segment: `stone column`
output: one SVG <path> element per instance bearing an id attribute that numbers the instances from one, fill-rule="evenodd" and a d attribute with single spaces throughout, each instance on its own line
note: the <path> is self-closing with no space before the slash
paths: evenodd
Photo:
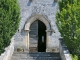
<path id="1" fill-rule="evenodd" d="M 51 31 L 50 30 L 46 30 L 46 52 L 51 52 L 50 45 L 50 33 Z"/>
<path id="2" fill-rule="evenodd" d="M 25 33 L 26 33 L 25 38 L 25 42 L 26 48 L 25 49 L 27 50 L 24 50 L 29 52 L 29 31 L 31 30 L 26 30 Z"/>
<path id="3" fill-rule="evenodd" d="M 52 52 L 53 50 L 53 48 L 51 46 L 51 40 L 50 42 L 51 38 L 50 40 L 50 34 L 54 32 L 55 34 L 55 31 L 53 30 L 46 30 L 46 35 L 47 33 L 46 37 L 47 35 L 46 47 L 46 52 Z"/>

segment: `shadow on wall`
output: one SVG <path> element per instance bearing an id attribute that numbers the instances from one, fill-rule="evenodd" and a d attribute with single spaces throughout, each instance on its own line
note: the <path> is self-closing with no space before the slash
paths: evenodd
<path id="1" fill-rule="evenodd" d="M 31 1 L 28 1 L 27 6 L 30 6 L 31 5 Z"/>
<path id="2" fill-rule="evenodd" d="M 56 4 L 56 2 L 53 2 L 52 6 L 53 8 Z"/>

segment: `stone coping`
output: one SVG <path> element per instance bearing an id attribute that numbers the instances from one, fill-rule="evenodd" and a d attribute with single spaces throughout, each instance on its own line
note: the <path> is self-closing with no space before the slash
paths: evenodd
<path id="1" fill-rule="evenodd" d="M 71 58 L 69 50 L 68 50 L 66 45 L 64 43 L 62 38 L 58 39 L 60 40 L 59 49 L 60 49 L 60 53 L 62 60 L 72 60 L 72 58 Z"/>
<path id="2" fill-rule="evenodd" d="M 11 42 L 9 46 L 5 48 L 5 52 L 0 55 L 0 60 L 10 60 L 11 57 L 14 51 L 14 37 L 12 37 Z"/>

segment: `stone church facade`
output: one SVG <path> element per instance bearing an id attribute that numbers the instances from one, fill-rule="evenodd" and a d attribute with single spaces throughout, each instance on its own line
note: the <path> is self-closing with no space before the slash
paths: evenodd
<path id="1" fill-rule="evenodd" d="M 59 39 L 60 35 L 58 29 L 56 25 L 56 14 L 58 10 L 58 5 L 57 0 L 31 0 L 33 1 L 25 0 L 19 0 L 21 12 L 21 19 L 19 28 L 15 35 L 15 38 L 14 43 L 15 41 L 14 47 L 16 52 L 18 48 L 22 48 L 24 51 L 31 52 L 46 52 L 59 51 Z"/>

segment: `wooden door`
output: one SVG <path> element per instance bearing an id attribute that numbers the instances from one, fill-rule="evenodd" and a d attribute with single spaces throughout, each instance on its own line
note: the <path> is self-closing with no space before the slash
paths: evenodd
<path id="1" fill-rule="evenodd" d="M 38 21 L 36 21 L 32 23 L 30 27 L 30 33 L 29 36 L 30 34 L 29 40 L 30 38 L 29 43 L 29 51 L 32 52 L 38 52 Z"/>

